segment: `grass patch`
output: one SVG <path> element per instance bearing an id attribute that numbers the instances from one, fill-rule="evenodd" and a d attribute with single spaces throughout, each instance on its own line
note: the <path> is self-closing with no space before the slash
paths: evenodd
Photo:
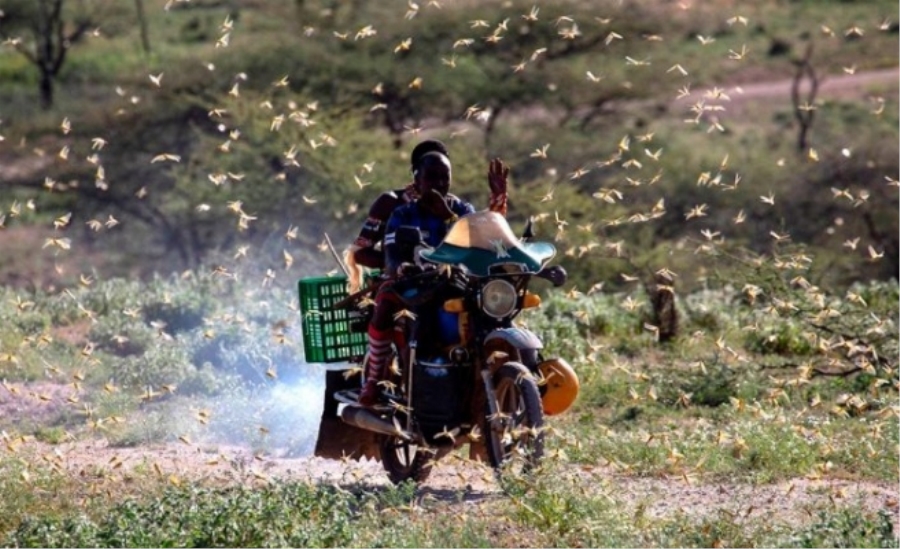
<path id="1" fill-rule="evenodd" d="M 797 533 L 785 537 L 779 546 L 790 547 L 900 547 L 900 539 L 894 531 L 893 524 L 894 517 L 883 509 L 873 513 L 851 508 L 843 508 L 838 510 L 820 510 L 814 523 Z"/>
<path id="2" fill-rule="evenodd" d="M 284 546 L 346 546 L 354 544 L 353 523 L 359 502 L 353 496 L 333 488 L 287 484 L 261 488 L 243 487 L 220 489 L 196 487 L 168 488 L 155 498 L 128 499 L 98 513 L 74 513 L 61 516 L 26 515 L 4 544 L 20 546 L 71 546 L 113 547 L 170 546 L 197 547 L 229 546 L 240 547 Z"/>

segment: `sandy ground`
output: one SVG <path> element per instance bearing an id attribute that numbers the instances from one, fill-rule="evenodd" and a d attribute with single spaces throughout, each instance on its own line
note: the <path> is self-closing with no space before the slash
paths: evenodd
<path id="1" fill-rule="evenodd" d="M 0 415 L 7 430 L 0 430 L 0 457 L 19 457 L 35 473 L 46 467 L 88 486 L 114 486 L 120 482 L 159 478 L 175 484 L 194 482 L 214 484 L 260 484 L 285 481 L 344 485 L 359 484 L 375 487 L 388 485 L 389 479 L 378 461 L 331 460 L 311 456 L 293 457 L 287 449 L 274 447 L 264 452 L 247 444 L 217 443 L 184 436 L 175 441 L 123 447 L 111 446 L 101 430 L 92 432 L 79 428 L 79 436 L 54 444 L 17 436 L 16 422 L 8 423 L 11 418 L 27 418 L 34 425 L 51 422 L 73 404 L 66 399 L 77 395 L 70 385 L 37 382 L 28 384 L 6 383 L 0 390 Z M 562 468 L 560 481 L 571 481 L 574 488 L 610 498 L 633 514 L 641 513 L 649 518 L 718 516 L 721 512 L 744 519 L 762 519 L 795 526 L 816 518 L 817 510 L 832 507 L 861 507 L 870 511 L 883 509 L 895 516 L 895 528 L 900 532 L 900 488 L 894 483 L 847 479 L 836 473 L 814 478 L 808 476 L 762 485 L 707 480 L 702 477 L 666 476 L 644 477 L 601 465 L 571 464 Z M 430 478 L 420 487 L 421 494 L 454 505 L 475 501 L 487 503 L 504 497 L 492 471 L 482 463 L 469 461 L 456 451 L 437 463 Z M 316 429 L 311 423 L 305 430 Z"/>
<path id="2" fill-rule="evenodd" d="M 310 457 L 288 458 L 256 453 L 245 447 L 203 444 L 173 443 L 124 448 L 109 447 L 103 439 L 53 444 L 28 442 L 16 451 L 20 456 L 40 466 L 50 467 L 87 483 L 102 482 L 109 485 L 143 476 L 158 476 L 173 483 L 198 482 L 214 484 L 261 484 L 285 481 L 343 485 L 360 484 L 375 487 L 388 485 L 389 481 L 379 461 L 341 461 Z M 621 474 L 605 467 L 585 467 L 572 464 L 567 470 L 577 485 L 625 506 L 629 513 L 657 519 L 683 516 L 698 519 L 726 514 L 747 519 L 763 519 L 774 523 L 798 526 L 816 518 L 817 511 L 826 508 L 856 507 L 872 511 L 882 509 L 895 516 L 895 531 L 900 525 L 897 486 L 884 482 L 858 481 L 835 478 L 796 478 L 772 484 L 754 485 L 729 482 L 708 482 L 680 477 L 642 477 Z M 503 494 L 491 471 L 482 464 L 468 461 L 453 454 L 437 464 L 430 477 L 420 488 L 421 496 L 444 500 L 448 503 L 500 500 Z"/>

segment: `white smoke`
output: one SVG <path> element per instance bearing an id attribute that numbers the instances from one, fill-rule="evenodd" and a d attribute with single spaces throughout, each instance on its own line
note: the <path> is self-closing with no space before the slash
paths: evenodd
<path id="1" fill-rule="evenodd" d="M 161 408 L 145 410 L 141 415 L 142 432 L 140 438 L 152 439 L 161 436 L 167 440 L 185 439 L 206 446 L 233 445 L 245 447 L 255 453 L 284 457 L 310 457 L 314 452 L 324 402 L 325 372 L 320 366 L 303 364 L 304 375 L 284 381 L 276 378 L 261 386 L 237 385 L 215 396 L 181 396 L 177 402 L 160 403 Z"/>
<path id="2" fill-rule="evenodd" d="M 290 383 L 277 381 L 264 388 L 239 391 L 240 395 L 229 395 L 218 404 L 222 424 L 211 425 L 213 431 L 221 432 L 229 442 L 247 444 L 269 453 L 296 457 L 313 455 L 323 406 L 324 372 L 317 367 L 310 367 L 309 374 Z"/>

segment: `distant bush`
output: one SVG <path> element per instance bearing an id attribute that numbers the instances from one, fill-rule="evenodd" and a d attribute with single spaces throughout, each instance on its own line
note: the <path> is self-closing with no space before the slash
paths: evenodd
<path id="1" fill-rule="evenodd" d="M 690 395 L 689 404 L 694 405 L 716 407 L 729 404 L 732 398 L 738 395 L 739 374 L 721 362 L 704 366 L 704 370 L 693 369 L 689 371 L 680 371 L 662 383 L 658 400 L 671 406 L 679 406 L 679 398 L 685 394 Z"/>
<path id="2" fill-rule="evenodd" d="M 171 342 L 159 341 L 139 356 L 129 356 L 117 361 L 113 369 L 116 379 L 125 387 L 132 391 L 138 392 L 149 387 L 159 391 L 159 387 L 169 384 L 176 385 L 181 385 L 199 373 L 196 367 L 190 362 L 190 358 L 186 350 Z"/>
<path id="3" fill-rule="evenodd" d="M 796 322 L 788 321 L 780 321 L 775 324 L 752 330 L 747 333 L 744 344 L 747 349 L 755 353 L 764 354 L 774 354 L 792 356 L 802 356 L 811 354 L 814 350 L 813 344 L 808 335 Z"/>

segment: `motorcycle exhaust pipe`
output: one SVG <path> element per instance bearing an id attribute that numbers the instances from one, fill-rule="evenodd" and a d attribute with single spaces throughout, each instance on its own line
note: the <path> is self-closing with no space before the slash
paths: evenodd
<path id="1" fill-rule="evenodd" d="M 399 423 L 396 424 L 388 420 L 383 418 L 367 408 L 351 405 L 345 405 L 340 413 L 341 420 L 348 424 L 364 430 L 386 435 L 399 437 L 407 441 L 411 441 L 413 437 L 405 430 L 400 427 Z"/>

